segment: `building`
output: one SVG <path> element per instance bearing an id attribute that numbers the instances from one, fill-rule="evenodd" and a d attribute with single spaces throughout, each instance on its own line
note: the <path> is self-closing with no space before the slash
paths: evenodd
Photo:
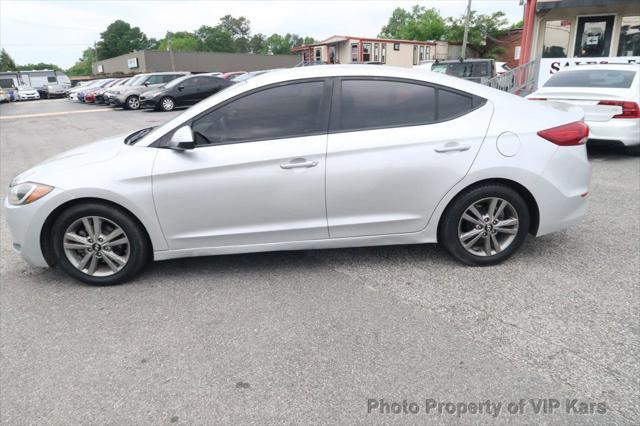
<path id="1" fill-rule="evenodd" d="M 435 59 L 436 49 L 436 42 L 430 41 L 416 41 L 357 37 L 336 35 L 314 44 L 304 45 L 293 48 L 292 52 L 300 54 L 300 61 L 333 64 L 343 64 L 377 62 L 389 65 L 404 67 L 410 67 L 418 64 L 424 60 Z"/>
<path id="2" fill-rule="evenodd" d="M 640 63 L 640 2 L 636 0 L 526 0 L 520 65 L 539 60 L 538 87 L 552 75 L 563 67 L 587 63 L 615 62 L 620 63 Z"/>
<path id="3" fill-rule="evenodd" d="M 175 71 L 206 72 L 253 71 L 258 70 L 293 67 L 299 62 L 295 55 L 273 55 L 217 52 L 179 52 L 143 50 L 99 61 L 92 64 L 93 75 L 125 75 L 152 72 Z"/>
<path id="4" fill-rule="evenodd" d="M 71 85 L 71 81 L 64 72 L 52 70 L 32 70 L 30 71 L 16 71 L 0 72 L 0 88 L 8 89 L 13 87 L 24 86 L 29 86 L 39 90 L 50 84 L 54 84 Z"/>
<path id="5" fill-rule="evenodd" d="M 503 35 L 496 37 L 495 40 L 489 40 L 487 48 L 490 50 L 496 47 L 501 47 L 505 49 L 504 53 L 497 55 L 496 60 L 499 61 L 504 62 L 511 68 L 518 67 L 519 62 L 522 38 L 522 29 L 522 28 L 509 30 Z"/>

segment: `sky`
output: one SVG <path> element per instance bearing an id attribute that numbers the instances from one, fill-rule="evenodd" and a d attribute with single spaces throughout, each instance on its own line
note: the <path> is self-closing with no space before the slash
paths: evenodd
<path id="1" fill-rule="evenodd" d="M 111 22 L 120 19 L 140 28 L 149 37 L 162 38 L 167 31 L 192 31 L 203 25 L 216 25 L 220 17 L 228 14 L 247 17 L 251 23 L 252 33 L 274 34 L 294 33 L 320 40 L 336 34 L 370 37 L 376 37 L 396 6 L 408 9 L 417 4 L 438 9 L 443 16 L 461 16 L 464 12 L 467 0 L 409 1 L 365 0 L 359 1 L 246 1 L 238 0 L 234 1 L 122 0 L 109 1 L 91 0 L 62 1 L 48 0 L 34 1 L 16 0 L 0 0 L 0 44 L 13 58 L 17 64 L 36 63 L 52 63 L 66 69 L 75 63 L 85 48 L 92 45 Z M 472 0 L 472 8 L 482 13 L 490 13 L 501 9 L 512 23 L 522 19 L 523 9 L 519 0 Z"/>

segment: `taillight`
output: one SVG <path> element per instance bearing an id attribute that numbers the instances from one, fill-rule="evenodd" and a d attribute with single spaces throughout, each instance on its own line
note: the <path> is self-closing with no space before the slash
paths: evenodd
<path id="1" fill-rule="evenodd" d="M 617 106 L 622 107 L 622 113 L 614 116 L 611 118 L 640 118 L 640 107 L 637 103 L 633 102 L 623 101 L 617 101 L 603 100 L 598 103 L 598 105 Z"/>
<path id="2" fill-rule="evenodd" d="M 589 128 L 584 122 L 580 121 L 540 131 L 536 134 L 541 137 L 557 145 L 564 146 L 572 146 L 586 143 L 589 135 Z"/>
<path id="3" fill-rule="evenodd" d="M 532 100 L 545 101 L 548 99 L 546 98 L 527 98 L 528 100 Z"/>

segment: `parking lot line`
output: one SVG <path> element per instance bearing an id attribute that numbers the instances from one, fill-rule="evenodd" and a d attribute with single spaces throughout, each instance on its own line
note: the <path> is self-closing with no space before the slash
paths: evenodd
<path id="1" fill-rule="evenodd" d="M 90 113 L 114 111 L 113 109 L 97 109 L 95 110 L 77 110 L 56 112 L 28 114 L 16 115 L 0 116 L 0 120 L 5 120 L 22 118 L 26 118 L 45 117 L 72 114 Z"/>

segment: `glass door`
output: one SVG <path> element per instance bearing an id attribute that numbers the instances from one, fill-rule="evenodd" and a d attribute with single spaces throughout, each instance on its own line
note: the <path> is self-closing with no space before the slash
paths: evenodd
<path id="1" fill-rule="evenodd" d="M 579 17 L 577 29 L 575 46 L 574 57 L 606 57 L 610 56 L 610 51 L 613 27 L 615 15 L 607 15 L 605 16 L 595 16 Z"/>

